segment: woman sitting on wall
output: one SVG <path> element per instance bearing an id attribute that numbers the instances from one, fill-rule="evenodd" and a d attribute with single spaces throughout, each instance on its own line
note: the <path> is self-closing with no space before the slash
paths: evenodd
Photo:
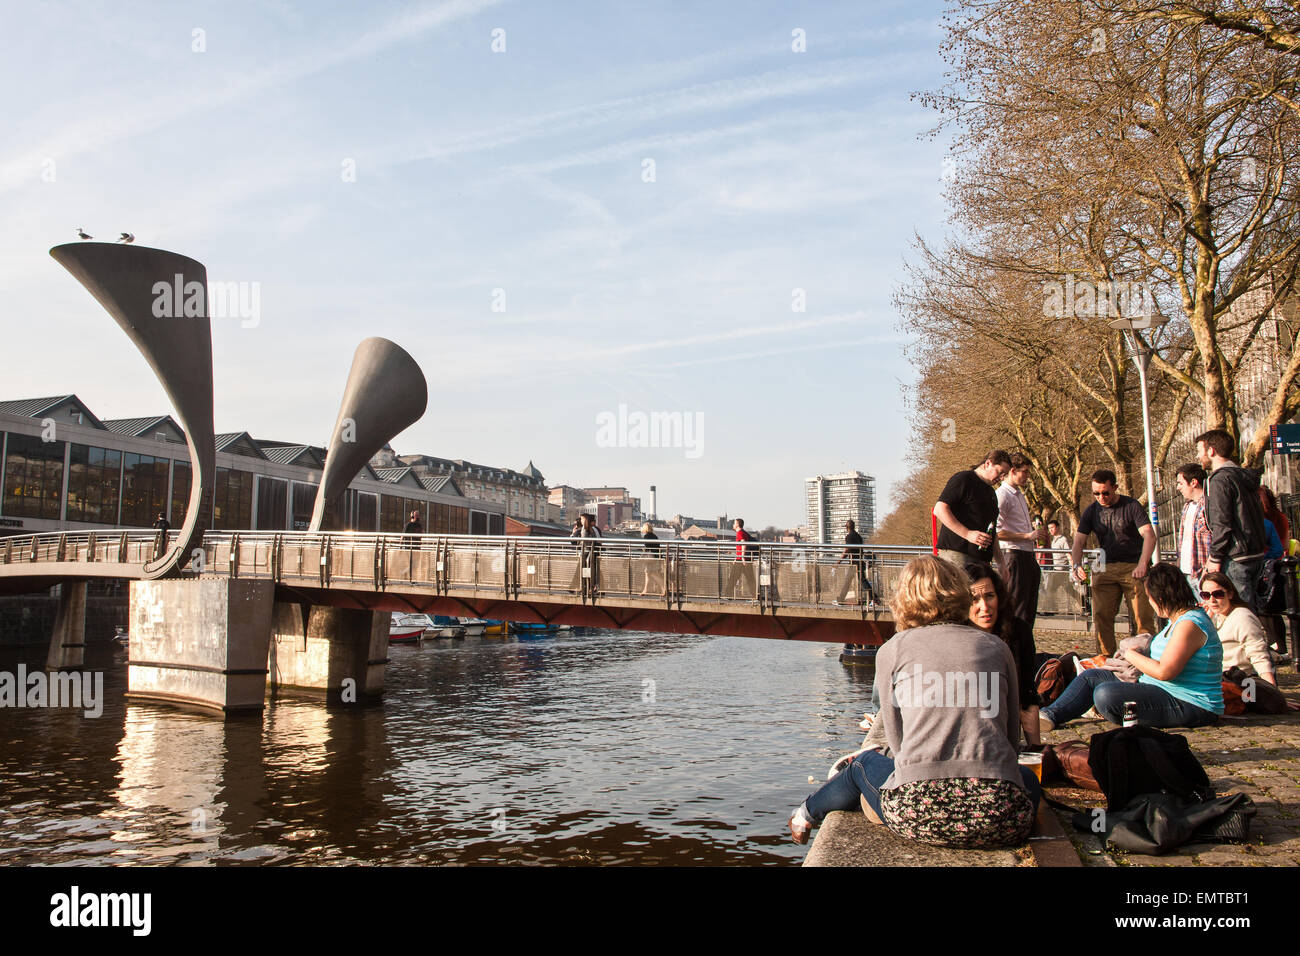
<path id="1" fill-rule="evenodd" d="M 791 837 L 802 844 L 825 815 L 836 810 L 857 810 L 865 800 L 869 817 L 905 837 L 943 846 L 974 847 L 1013 845 L 1025 841 L 1032 826 L 1041 789 L 1033 773 L 1018 766 L 1020 704 L 1015 662 L 1005 642 L 971 625 L 971 584 L 960 569 L 931 555 L 912 560 L 901 573 L 891 603 L 897 631 L 876 656 L 881 705 L 871 736 L 883 736 L 882 749 L 868 749 L 854 756 L 846 767 L 806 800 L 790 818 Z"/>
<path id="2" fill-rule="evenodd" d="M 1008 645 L 1016 665 L 1017 685 L 1019 691 L 1021 728 L 1029 745 L 1036 746 L 1040 743 L 1039 701 L 1035 682 L 1036 668 L 1036 649 L 1033 632 L 1026 622 L 1014 616 L 1009 595 L 999 575 L 994 572 L 991 566 L 983 562 L 969 562 L 964 569 L 971 582 L 970 624 L 1000 638 Z"/>
<path id="3" fill-rule="evenodd" d="M 1146 593 L 1157 615 L 1170 621 L 1151 641 L 1149 656 L 1130 649 L 1119 653 L 1141 673 L 1137 683 L 1122 681 L 1113 671 L 1103 668 L 1086 669 L 1067 686 L 1059 698 L 1039 713 L 1043 733 L 1049 732 L 1067 721 L 1083 715 L 1091 706 L 1112 723 L 1122 723 L 1124 704 L 1136 703 L 1138 724 L 1155 727 L 1194 727 L 1215 723 L 1223 710 L 1222 684 L 1223 650 L 1216 628 L 1198 602 L 1185 576 L 1176 566 L 1164 562 L 1151 567 L 1144 580 Z"/>

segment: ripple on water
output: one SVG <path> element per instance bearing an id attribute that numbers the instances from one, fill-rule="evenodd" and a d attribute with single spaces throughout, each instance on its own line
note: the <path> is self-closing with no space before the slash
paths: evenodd
<path id="1" fill-rule="evenodd" d="M 857 745 L 870 684 L 837 663 L 838 647 L 736 638 L 613 632 L 566 636 L 541 642 L 462 641 L 392 649 L 383 703 L 365 708 L 327 708 L 314 700 L 275 695 L 261 720 L 222 721 L 122 699 L 126 672 L 120 660 L 107 668 L 105 714 L 95 721 L 70 712 L 0 710 L 0 776 L 8 784 L 0 799 L 0 860 L 8 864 L 147 863 L 262 865 L 342 863 L 791 864 L 804 854 L 784 837 L 786 816 L 835 757 Z"/>

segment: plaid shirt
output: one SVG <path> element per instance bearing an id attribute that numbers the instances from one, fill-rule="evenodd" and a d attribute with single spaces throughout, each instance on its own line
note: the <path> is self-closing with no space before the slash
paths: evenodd
<path id="1" fill-rule="evenodd" d="M 1188 509 L 1196 509 L 1193 527 L 1194 533 L 1192 544 L 1192 574 L 1199 574 L 1209 557 L 1211 535 L 1205 513 L 1205 500 L 1203 496 L 1200 500 L 1185 502 L 1176 531 L 1177 545 L 1180 565 L 1183 545 L 1182 536 Z"/>

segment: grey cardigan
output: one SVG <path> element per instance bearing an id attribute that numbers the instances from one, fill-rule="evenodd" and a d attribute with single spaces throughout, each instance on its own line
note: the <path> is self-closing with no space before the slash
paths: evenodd
<path id="1" fill-rule="evenodd" d="M 1017 761 L 1020 739 L 1019 702 L 1015 666 L 1010 649 L 999 638 L 968 625 L 938 624 L 901 631 L 883 645 L 875 661 L 882 707 L 865 742 L 869 746 L 886 742 L 896 767 L 882 787 L 888 790 L 912 782 L 962 777 L 1022 782 Z"/>

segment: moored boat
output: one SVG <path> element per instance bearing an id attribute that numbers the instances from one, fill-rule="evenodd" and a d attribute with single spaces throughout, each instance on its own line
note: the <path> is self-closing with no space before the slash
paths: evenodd
<path id="1" fill-rule="evenodd" d="M 476 637 L 483 636 L 489 622 L 476 618 L 462 618 L 458 621 L 464 629 L 464 636 L 471 637 Z"/>
<path id="2" fill-rule="evenodd" d="M 486 637 L 506 637 L 509 633 L 509 623 L 497 620 L 484 620 L 485 628 L 483 634 Z"/>
<path id="3" fill-rule="evenodd" d="M 541 623 L 528 623 L 512 622 L 509 626 L 510 633 L 522 638 L 536 638 L 556 635 L 559 631 L 559 626 Z"/>
<path id="4" fill-rule="evenodd" d="M 425 632 L 426 626 L 423 621 L 407 622 L 407 615 L 394 614 L 390 624 L 390 632 L 389 637 L 390 643 L 415 643 L 420 641 Z"/>
<path id="5" fill-rule="evenodd" d="M 460 638 L 465 636 L 466 630 L 455 617 L 444 615 L 434 615 L 431 626 L 434 636 L 445 638 Z"/>

